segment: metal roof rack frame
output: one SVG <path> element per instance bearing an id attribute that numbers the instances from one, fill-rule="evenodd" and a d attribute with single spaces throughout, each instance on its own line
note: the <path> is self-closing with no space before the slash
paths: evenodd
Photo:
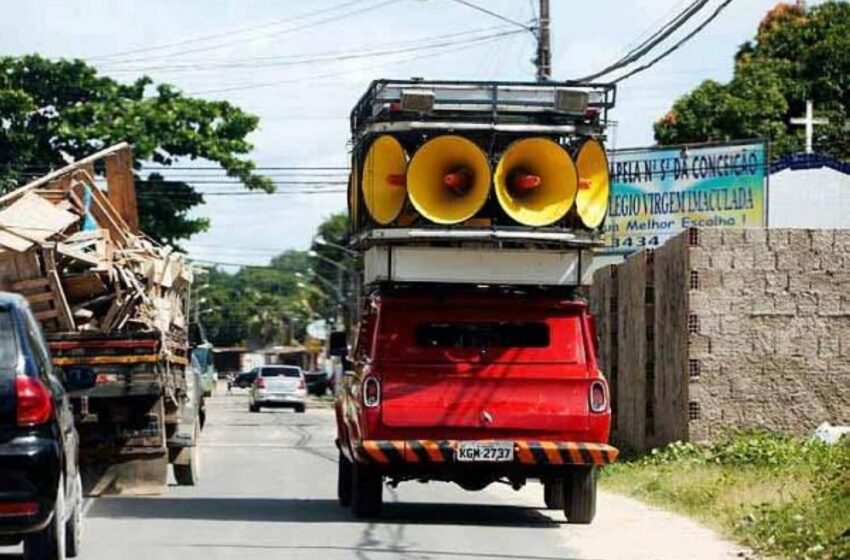
<path id="1" fill-rule="evenodd" d="M 608 111 L 616 105 L 616 86 L 612 84 L 575 82 L 541 82 L 468 81 L 409 79 L 405 80 L 380 79 L 372 82 L 351 112 L 350 125 L 354 143 L 366 136 L 377 133 L 434 132 L 446 130 L 471 132 L 475 131 L 525 134 L 532 133 L 566 136 L 602 136 L 608 124 Z"/>

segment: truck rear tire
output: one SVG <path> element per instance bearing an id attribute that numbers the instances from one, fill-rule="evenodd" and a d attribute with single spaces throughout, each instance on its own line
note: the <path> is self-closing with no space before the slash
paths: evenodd
<path id="1" fill-rule="evenodd" d="M 352 491 L 352 466 L 350 461 L 340 451 L 338 462 L 338 486 L 337 491 L 339 504 L 344 507 L 348 507 L 351 505 Z"/>
<path id="2" fill-rule="evenodd" d="M 565 499 L 564 490 L 565 486 L 563 478 L 544 482 L 544 501 L 547 509 L 556 510 L 565 510 Z"/>
<path id="3" fill-rule="evenodd" d="M 565 482 L 565 489 L 564 496 L 565 506 L 564 511 L 568 524 L 590 524 L 595 516 L 596 504 L 597 484 L 594 467 L 573 468 Z"/>
<path id="4" fill-rule="evenodd" d="M 249 411 L 253 413 L 257 413 L 260 412 L 260 406 L 256 404 L 249 404 Z"/>
<path id="5" fill-rule="evenodd" d="M 175 480 L 179 486 L 194 486 L 198 484 L 200 477 L 200 453 L 199 446 L 200 430 L 197 422 L 194 430 L 193 445 L 189 451 L 189 459 L 188 464 L 174 464 L 173 469 Z"/>
<path id="6" fill-rule="evenodd" d="M 376 517 L 380 514 L 382 506 L 383 477 L 380 473 L 366 466 L 355 463 L 352 466 L 351 510 L 355 517 L 360 518 Z"/>
<path id="7" fill-rule="evenodd" d="M 295 412 L 298 413 L 305 413 L 306 409 L 306 405 L 302 404 L 301 405 L 297 405 L 295 408 Z"/>

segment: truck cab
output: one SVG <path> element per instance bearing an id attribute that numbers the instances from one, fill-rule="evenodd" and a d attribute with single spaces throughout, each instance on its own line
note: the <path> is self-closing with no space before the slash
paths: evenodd
<path id="1" fill-rule="evenodd" d="M 372 294 L 365 307 L 336 404 L 340 452 L 338 489 L 340 502 L 361 517 L 379 514 L 384 480 L 393 485 L 410 480 L 454 482 L 469 491 L 480 490 L 501 479 L 518 489 L 531 479 L 543 483 L 546 506 L 564 510 L 569 523 L 589 523 L 595 514 L 596 468 L 616 459 L 617 450 L 607 445 L 611 417 L 607 384 L 597 365 L 594 324 L 585 303 L 563 293 L 538 289 L 459 288 L 444 290 L 433 288 Z"/>

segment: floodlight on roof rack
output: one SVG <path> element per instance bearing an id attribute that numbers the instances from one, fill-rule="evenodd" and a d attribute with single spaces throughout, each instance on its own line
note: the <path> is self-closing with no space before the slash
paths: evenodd
<path id="1" fill-rule="evenodd" d="M 589 96 L 587 92 L 578 90 L 566 89 L 557 89 L 555 93 L 554 104 L 555 110 L 568 113 L 583 114 L 587 108 L 589 103 Z"/>
<path id="2" fill-rule="evenodd" d="M 429 112 L 434 109 L 435 99 L 434 91 L 422 89 L 403 89 L 401 97 L 401 107 L 403 111 Z"/>

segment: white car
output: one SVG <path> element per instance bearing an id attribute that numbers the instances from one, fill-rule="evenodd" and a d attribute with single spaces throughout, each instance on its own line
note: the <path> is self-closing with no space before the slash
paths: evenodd
<path id="1" fill-rule="evenodd" d="M 294 366 L 273 365 L 255 368 L 256 377 L 250 389 L 249 396 L 249 411 L 258 413 L 262 407 L 283 407 L 294 408 L 297 413 L 305 413 L 307 392 L 305 377 L 300 367 Z"/>

